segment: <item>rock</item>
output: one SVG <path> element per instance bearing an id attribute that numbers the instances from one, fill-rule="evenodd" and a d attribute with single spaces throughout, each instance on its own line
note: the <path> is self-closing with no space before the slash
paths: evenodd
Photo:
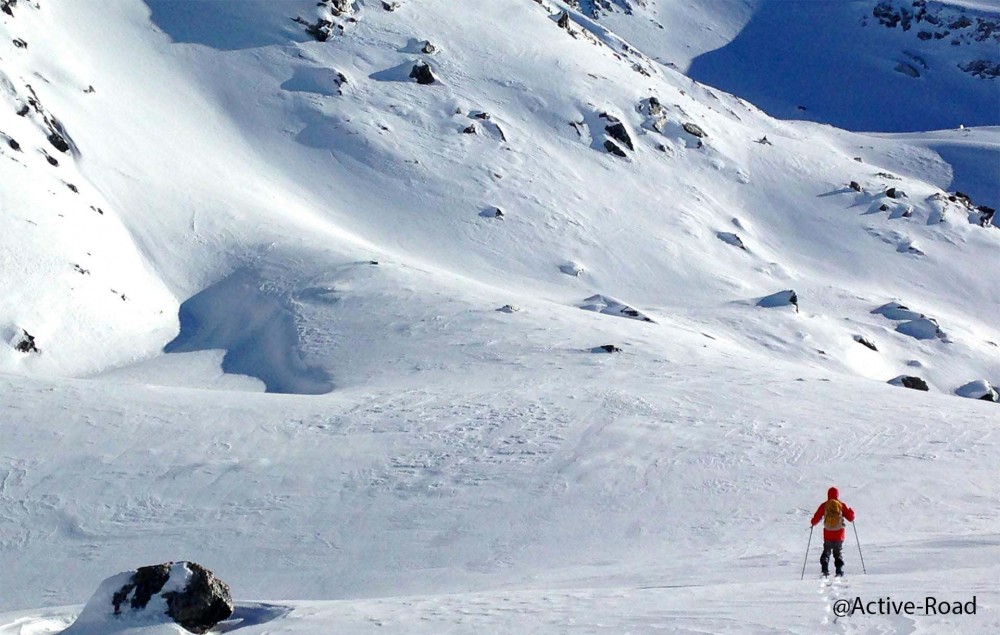
<path id="1" fill-rule="evenodd" d="M 561 265 L 560 266 L 560 271 L 565 274 L 570 276 L 579 277 L 585 272 L 585 268 L 580 264 L 574 261 L 568 261 Z"/>
<path id="2" fill-rule="evenodd" d="M 655 96 L 651 96 L 648 101 L 648 108 L 650 116 L 657 116 L 663 113 L 664 109 L 659 100 Z"/>
<path id="3" fill-rule="evenodd" d="M 850 189 L 857 192 L 863 192 L 862 188 L 859 183 L 855 181 L 851 181 L 849 185 Z"/>
<path id="4" fill-rule="evenodd" d="M 987 401 L 996 403 L 1000 403 L 1000 393 L 987 381 L 982 379 L 970 382 L 957 389 L 956 394 L 962 397 Z"/>
<path id="5" fill-rule="evenodd" d="M 987 206 L 980 206 L 976 209 L 980 212 L 979 225 L 984 228 L 991 226 L 995 214 L 995 210 Z"/>
<path id="6" fill-rule="evenodd" d="M 876 346 L 872 340 L 861 335 L 855 335 L 853 339 L 860 344 L 872 350 L 877 352 L 878 350 Z"/>
<path id="7" fill-rule="evenodd" d="M 626 153 L 619 146 L 609 139 L 604 142 L 604 147 L 608 152 L 612 154 L 623 158 L 627 157 Z"/>
<path id="8" fill-rule="evenodd" d="M 620 122 L 615 122 L 605 127 L 606 132 L 616 141 L 627 147 L 630 150 L 634 151 L 634 145 L 624 125 Z"/>
<path id="9" fill-rule="evenodd" d="M 992 79 L 1000 77 L 1000 62 L 993 62 L 989 60 L 981 59 L 968 62 L 968 63 L 959 65 L 960 69 L 981 79 Z"/>
<path id="10" fill-rule="evenodd" d="M 26 49 L 28 45 L 26 41 L 20 38 L 15 38 L 13 41 L 14 46 L 17 48 L 22 48 Z"/>
<path id="11" fill-rule="evenodd" d="M 683 127 L 684 131 L 698 138 L 706 138 L 707 134 L 701 127 L 695 124 L 691 123 L 684 123 L 682 127 Z"/>
<path id="12" fill-rule="evenodd" d="M 470 125 L 463 129 L 463 133 L 466 134 L 477 134 L 477 129 L 475 125 L 474 124 L 470 124 Z"/>
<path id="13" fill-rule="evenodd" d="M 400 7 L 399 2 L 389 2 L 382 0 L 382 6 L 385 11 L 390 12 L 394 11 Z"/>
<path id="14" fill-rule="evenodd" d="M 929 387 L 925 380 L 918 377 L 901 375 L 887 382 L 892 385 L 899 386 L 915 390 L 925 391 L 929 391 Z"/>
<path id="15" fill-rule="evenodd" d="M 945 334 L 940 328 L 938 324 L 933 318 L 921 317 L 921 318 L 900 323 L 896 328 L 896 331 L 914 338 L 918 340 L 945 339 Z"/>
<path id="16" fill-rule="evenodd" d="M 620 348 L 611 344 L 599 346 L 591 350 L 592 352 L 597 353 L 619 353 L 624 351 Z"/>
<path id="17" fill-rule="evenodd" d="M 57 132 L 52 132 L 47 138 L 50 143 L 59 151 L 65 153 L 69 151 L 70 147 L 65 138 Z"/>
<path id="18" fill-rule="evenodd" d="M 741 239 L 737 234 L 729 232 L 717 232 L 717 237 L 724 242 L 731 245 L 739 248 L 745 251 L 749 251 Z"/>
<path id="19" fill-rule="evenodd" d="M 519 312 L 520 308 L 510 304 L 508 304 L 496 310 L 499 312 L 510 313 Z"/>
<path id="20" fill-rule="evenodd" d="M 414 65 L 408 77 L 415 79 L 418 84 L 425 85 L 433 84 L 437 81 L 430 67 L 425 63 L 419 63 Z"/>
<path id="21" fill-rule="evenodd" d="M 205 634 L 217 624 L 231 616 L 234 608 L 228 585 L 216 577 L 212 572 L 193 562 L 172 562 L 163 564 L 143 567 L 108 578 L 102 583 L 73 624 L 62 635 L 105 633 L 159 623 L 168 624 L 172 622 L 193 633 Z"/>
<path id="22" fill-rule="evenodd" d="M 756 143 L 764 145 L 774 145 L 767 139 L 766 134 L 759 139 L 755 140 Z"/>
<path id="23" fill-rule="evenodd" d="M 656 323 L 651 318 L 630 306 L 612 297 L 596 294 L 585 299 L 581 305 L 579 305 L 581 309 L 651 323 Z"/>
<path id="24" fill-rule="evenodd" d="M 437 47 L 429 41 L 425 41 L 424 45 L 422 46 L 421 51 L 425 54 L 431 55 L 437 52 Z"/>
<path id="25" fill-rule="evenodd" d="M 881 211 L 886 212 L 884 211 L 889 211 L 890 208 L 885 204 L 881 204 L 878 209 Z"/>
<path id="26" fill-rule="evenodd" d="M 485 209 L 480 212 L 480 216 L 487 218 L 503 219 L 505 215 L 501 208 L 497 207 L 490 207 Z"/>
<path id="27" fill-rule="evenodd" d="M 36 347 L 35 338 L 25 330 L 22 329 L 22 338 L 15 346 L 15 350 L 22 353 L 40 353 L 40 350 Z"/>
<path id="28" fill-rule="evenodd" d="M 915 320 L 925 317 L 922 313 L 916 312 L 897 302 L 890 302 L 870 311 L 873 314 L 878 314 L 895 321 L 908 320 Z"/>
<path id="29" fill-rule="evenodd" d="M 10 137 L 5 137 L 7 138 L 7 142 L 10 148 L 16 151 L 21 151 L 21 146 L 17 141 Z"/>
<path id="30" fill-rule="evenodd" d="M 558 27 L 563 29 L 570 32 L 570 19 L 569 15 L 567 11 L 563 11 L 559 18 L 557 22 Z"/>
<path id="31" fill-rule="evenodd" d="M 794 290 L 785 290 L 770 295 L 760 299 L 757 303 L 757 307 L 770 308 L 774 308 L 791 305 L 795 307 L 797 313 L 799 309 L 797 295 Z"/>
<path id="32" fill-rule="evenodd" d="M 885 195 L 890 198 L 896 199 L 905 198 L 906 196 L 905 192 L 896 188 L 890 188 L 885 191 Z"/>

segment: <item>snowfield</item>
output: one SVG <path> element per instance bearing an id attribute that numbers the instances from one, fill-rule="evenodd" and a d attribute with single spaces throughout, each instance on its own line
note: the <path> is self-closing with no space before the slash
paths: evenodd
<path id="1" fill-rule="evenodd" d="M 542 0 L 187 1 L 0 1 L 0 398 L 0 635 L 49 635 L 68 629 L 103 579 L 145 564 L 198 561 L 231 585 L 237 612 L 212 633 L 991 633 L 1000 631 L 999 404 L 979 398 L 1000 384 L 1000 234 L 988 210 L 1000 206 L 1000 83 L 958 70 L 972 52 L 996 62 L 996 38 L 956 46 L 870 23 L 875 2 L 836 3 Z M 856 511 L 866 575 L 852 528 L 845 544 L 847 580 L 824 586 L 817 579 L 821 536 L 814 532 L 802 582 L 811 513 L 832 484 Z M 806 82 L 769 58 L 768 41 L 782 40 L 886 89 L 869 92 L 826 81 L 835 71 L 816 66 Z M 834 615 L 836 601 L 885 599 L 975 604 L 975 615 Z M 89 620 L 67 632 L 77 635 L 184 633 L 169 621 Z M 936 11 L 1000 21 L 997 6 L 981 1 L 929 3 Z M 933 72 L 914 78 L 893 70 L 901 54 L 926 51 Z M 435 81 L 419 83 L 423 63 Z"/>

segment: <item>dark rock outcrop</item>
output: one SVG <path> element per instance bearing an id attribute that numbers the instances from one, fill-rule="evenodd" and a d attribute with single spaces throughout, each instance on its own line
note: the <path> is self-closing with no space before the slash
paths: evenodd
<path id="1" fill-rule="evenodd" d="M 890 384 L 920 391 L 929 391 L 929 387 L 925 380 L 915 376 L 909 376 L 901 375 L 889 381 Z"/>
<path id="2" fill-rule="evenodd" d="M 40 353 L 40 351 L 37 347 L 35 341 L 35 337 L 30 334 L 25 330 L 22 329 L 22 339 L 15 345 L 15 349 L 19 352 L 26 353 Z"/>
<path id="3" fill-rule="evenodd" d="M 691 123 L 684 123 L 682 127 L 683 127 L 684 131 L 698 138 L 706 138 L 707 134 L 701 127 L 695 124 Z"/>
<path id="4" fill-rule="evenodd" d="M 623 149 L 609 139 L 604 142 L 604 148 L 610 153 L 616 156 L 624 158 L 627 156 Z"/>
<path id="5" fill-rule="evenodd" d="M 408 77 L 415 79 L 418 84 L 425 85 L 434 84 L 437 80 L 428 64 L 424 63 L 419 63 L 414 65 Z"/>
<path id="6" fill-rule="evenodd" d="M 175 622 L 192 633 L 205 633 L 232 614 L 234 608 L 228 585 L 199 564 L 191 562 L 180 562 L 141 567 L 133 573 L 130 580 L 112 595 L 113 615 L 121 615 L 124 610 L 138 611 L 145 609 L 154 596 L 160 595 L 168 606 L 166 613 Z M 172 577 L 179 576 L 183 573 L 188 574 L 186 583 L 180 590 L 162 591 Z"/>
<path id="7" fill-rule="evenodd" d="M 854 340 L 860 344 L 868 348 L 873 351 L 878 351 L 878 350 L 874 342 L 870 339 L 860 335 L 855 335 Z"/>

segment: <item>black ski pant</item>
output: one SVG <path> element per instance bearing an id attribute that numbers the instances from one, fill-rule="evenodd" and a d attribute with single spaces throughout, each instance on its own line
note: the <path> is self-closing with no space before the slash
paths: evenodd
<path id="1" fill-rule="evenodd" d="M 823 551 L 820 558 L 820 563 L 824 574 L 829 573 L 829 562 L 831 553 L 832 553 L 837 574 L 843 571 L 844 562 L 842 554 L 843 541 L 833 541 L 825 540 L 823 544 Z"/>

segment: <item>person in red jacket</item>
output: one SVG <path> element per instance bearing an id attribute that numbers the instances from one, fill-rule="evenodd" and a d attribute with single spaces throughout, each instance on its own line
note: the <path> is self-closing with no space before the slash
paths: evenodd
<path id="1" fill-rule="evenodd" d="M 822 520 L 824 524 L 824 546 L 820 561 L 823 576 L 829 576 L 828 566 L 831 553 L 834 558 L 836 576 L 842 576 L 844 563 L 842 555 L 842 549 L 846 533 L 846 527 L 844 520 L 853 522 L 855 517 L 855 511 L 839 500 L 839 491 L 835 486 L 828 489 L 828 500 L 820 505 L 811 520 L 811 525 L 815 526 Z"/>

